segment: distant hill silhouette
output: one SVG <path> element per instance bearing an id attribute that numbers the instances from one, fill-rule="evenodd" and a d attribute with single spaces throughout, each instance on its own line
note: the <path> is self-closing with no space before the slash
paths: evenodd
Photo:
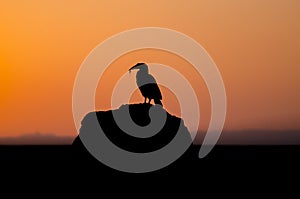
<path id="1" fill-rule="evenodd" d="M 263 129 L 245 129 L 243 130 L 223 130 L 218 142 L 219 145 L 275 145 L 300 145 L 300 129 L 288 129 L 284 130 L 284 129 L 279 130 Z M 197 135 L 194 140 L 194 144 L 197 144 L 201 145 L 206 134 L 206 132 L 202 131 L 197 133 Z"/>
<path id="2" fill-rule="evenodd" d="M 92 114 L 96 114 L 99 123 L 106 136 L 110 139 L 109 140 L 117 146 L 128 151 L 139 153 L 143 153 L 148 152 L 155 151 L 163 147 L 172 141 L 176 135 L 180 125 L 183 120 L 166 112 L 166 121 L 162 129 L 158 133 L 151 137 L 147 138 L 142 138 L 134 137 L 122 131 L 116 123 L 113 117 L 113 113 L 116 114 L 120 114 L 123 118 L 123 110 L 129 108 L 130 115 L 132 119 L 137 125 L 142 126 L 147 126 L 150 122 L 149 109 L 155 105 L 147 104 L 132 104 L 130 105 L 123 105 L 118 109 L 114 110 L 93 112 L 86 115 L 82 121 L 82 125 L 80 130 L 80 134 L 74 141 L 72 146 L 75 150 L 77 157 L 81 157 L 94 159 L 89 153 L 81 141 L 80 136 L 84 134 L 88 137 L 88 134 L 97 133 L 99 132 L 94 132 L 97 128 L 95 122 L 92 121 Z M 185 126 L 181 133 L 183 136 L 183 138 L 192 142 L 192 139 L 188 130 Z M 189 154 L 189 158 L 197 158 L 197 154 L 196 150 L 193 150 L 193 155 Z M 186 153 L 191 153 L 189 149 Z M 144 131 L 139 133 L 145 133 Z"/>
<path id="3" fill-rule="evenodd" d="M 41 133 L 37 132 L 35 133 L 23 134 L 23 135 L 12 137 L 14 136 L 6 137 L 0 137 L 0 145 L 71 145 L 74 140 L 74 136 L 61 136 L 51 133 Z"/>

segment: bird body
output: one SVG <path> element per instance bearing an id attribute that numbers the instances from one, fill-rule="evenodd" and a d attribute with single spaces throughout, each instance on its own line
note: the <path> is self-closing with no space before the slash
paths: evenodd
<path id="1" fill-rule="evenodd" d="M 149 99 L 148 103 L 150 103 L 152 99 L 154 100 L 155 104 L 159 104 L 162 105 L 161 100 L 162 100 L 162 96 L 159 88 L 155 79 L 152 75 L 148 73 L 148 67 L 146 64 L 142 63 L 139 63 L 137 64 L 128 70 L 130 71 L 134 69 L 139 69 L 139 70 L 136 75 L 136 82 L 141 92 L 141 93 L 145 99 L 144 103 L 146 103 L 147 98 Z"/>

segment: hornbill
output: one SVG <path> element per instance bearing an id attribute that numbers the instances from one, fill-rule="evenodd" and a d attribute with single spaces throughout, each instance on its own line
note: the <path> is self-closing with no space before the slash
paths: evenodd
<path id="1" fill-rule="evenodd" d="M 151 103 L 152 98 L 156 104 L 158 104 L 162 105 L 161 100 L 162 100 L 162 96 L 159 88 L 153 76 L 149 74 L 148 67 L 145 63 L 137 63 L 137 64 L 130 68 L 129 71 L 130 73 L 131 71 L 132 70 L 137 69 L 139 70 L 136 75 L 136 82 L 142 94 L 145 99 L 144 103 L 146 103 L 148 97 L 149 100 L 148 103 Z"/>

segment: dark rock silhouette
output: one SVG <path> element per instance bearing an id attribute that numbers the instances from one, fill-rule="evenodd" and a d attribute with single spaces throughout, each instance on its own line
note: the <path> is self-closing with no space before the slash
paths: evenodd
<path id="1" fill-rule="evenodd" d="M 141 126 L 145 126 L 150 123 L 149 110 L 152 107 L 159 106 L 161 105 L 141 104 L 132 104 L 130 105 L 122 105 L 119 109 L 107 111 L 92 112 L 86 115 L 82 121 L 82 125 L 80 130 L 80 134 L 74 141 L 72 145 L 76 154 L 75 155 L 80 159 L 84 158 L 84 161 L 89 160 L 97 161 L 87 150 L 81 141 L 80 136 L 84 134 L 88 137 L 88 134 L 95 133 L 95 124 L 92 120 L 92 114 L 96 114 L 99 123 L 104 133 L 109 139 L 113 143 L 117 146 L 128 151 L 139 153 L 143 153 L 148 152 L 155 151 L 163 147 L 172 141 L 178 132 L 179 127 L 183 120 L 166 112 L 166 121 L 162 129 L 158 133 L 151 137 L 147 138 L 140 138 L 134 137 L 122 131 L 118 126 L 113 118 L 113 114 L 121 114 L 123 109 L 129 108 L 130 115 L 132 119 L 137 125 Z M 188 157 L 190 158 L 197 159 L 197 150 L 193 149 L 191 154 L 191 146 L 186 152 L 180 159 L 184 159 L 186 153 L 189 153 Z M 183 135 L 182 138 L 188 140 L 192 143 L 192 139 L 188 130 L 185 126 L 180 133 Z"/>

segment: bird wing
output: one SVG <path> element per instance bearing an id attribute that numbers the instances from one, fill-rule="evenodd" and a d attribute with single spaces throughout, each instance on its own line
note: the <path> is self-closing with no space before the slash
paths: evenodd
<path id="1" fill-rule="evenodd" d="M 151 86 L 151 93 L 152 91 L 151 95 L 153 96 L 153 99 L 162 99 L 162 96 L 159 88 L 154 77 L 152 75 L 148 74 L 147 79 L 147 83 L 151 85 L 148 86 Z"/>

